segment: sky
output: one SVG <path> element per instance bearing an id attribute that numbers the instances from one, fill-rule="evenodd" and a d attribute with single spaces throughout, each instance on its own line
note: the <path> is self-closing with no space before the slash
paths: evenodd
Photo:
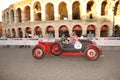
<path id="1" fill-rule="evenodd" d="M 18 2 L 23 1 L 21 0 L 4 0 L 0 2 L 0 21 L 2 21 L 2 11 L 9 7 L 10 5 L 15 3 Z"/>

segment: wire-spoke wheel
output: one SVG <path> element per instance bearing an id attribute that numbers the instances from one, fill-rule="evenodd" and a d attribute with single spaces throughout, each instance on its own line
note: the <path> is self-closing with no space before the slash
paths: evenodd
<path id="1" fill-rule="evenodd" d="M 89 61 L 90 60 L 93 61 L 98 59 L 99 58 L 99 54 L 96 48 L 92 47 L 88 48 L 85 50 L 85 55 Z"/>
<path id="2" fill-rule="evenodd" d="M 41 59 L 44 55 L 44 52 L 42 48 L 37 46 L 33 49 L 32 53 L 33 57 L 37 59 Z"/>
<path id="3" fill-rule="evenodd" d="M 50 48 L 51 53 L 56 56 L 58 56 L 62 53 L 62 49 L 61 45 L 57 43 L 53 43 Z"/>

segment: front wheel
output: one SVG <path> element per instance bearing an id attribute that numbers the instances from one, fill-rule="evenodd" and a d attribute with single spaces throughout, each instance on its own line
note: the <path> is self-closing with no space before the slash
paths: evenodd
<path id="1" fill-rule="evenodd" d="M 44 56 L 44 52 L 42 47 L 37 46 L 33 49 L 32 53 L 33 57 L 37 59 L 40 59 Z"/>
<path id="2" fill-rule="evenodd" d="M 59 56 L 62 52 L 62 48 L 60 44 L 58 43 L 53 43 L 50 48 L 51 53 L 56 56 Z"/>
<path id="3" fill-rule="evenodd" d="M 85 50 L 85 55 L 88 60 L 93 61 L 98 59 L 99 58 L 99 54 L 96 48 L 92 47 L 88 48 Z"/>

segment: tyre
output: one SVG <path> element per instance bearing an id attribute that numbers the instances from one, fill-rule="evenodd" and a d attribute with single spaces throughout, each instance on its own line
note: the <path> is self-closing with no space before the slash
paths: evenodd
<path id="1" fill-rule="evenodd" d="M 32 53 L 33 57 L 37 59 L 41 59 L 44 55 L 44 51 L 42 47 L 37 46 L 33 49 Z"/>
<path id="2" fill-rule="evenodd" d="M 93 61 L 97 60 L 99 58 L 99 54 L 96 48 L 92 47 L 90 47 L 85 50 L 85 55 L 88 60 Z"/>
<path id="3" fill-rule="evenodd" d="M 61 55 L 62 51 L 62 48 L 60 44 L 58 43 L 53 43 L 50 48 L 51 53 L 56 56 L 57 56 Z"/>

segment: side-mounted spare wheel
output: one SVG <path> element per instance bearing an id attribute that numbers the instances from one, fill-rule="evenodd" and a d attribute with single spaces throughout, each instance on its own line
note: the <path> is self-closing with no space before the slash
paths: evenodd
<path id="1" fill-rule="evenodd" d="M 85 56 L 88 60 L 93 61 L 97 60 L 99 58 L 99 54 L 98 50 L 94 47 L 88 47 L 85 51 Z"/>
<path id="2" fill-rule="evenodd" d="M 34 58 L 39 59 L 41 59 L 44 55 L 44 51 L 42 47 L 37 46 L 33 48 L 35 49 L 32 50 L 32 54 Z"/>
<path id="3" fill-rule="evenodd" d="M 51 53 L 56 56 L 57 56 L 61 55 L 62 51 L 62 48 L 60 44 L 58 43 L 53 43 L 50 48 Z"/>

